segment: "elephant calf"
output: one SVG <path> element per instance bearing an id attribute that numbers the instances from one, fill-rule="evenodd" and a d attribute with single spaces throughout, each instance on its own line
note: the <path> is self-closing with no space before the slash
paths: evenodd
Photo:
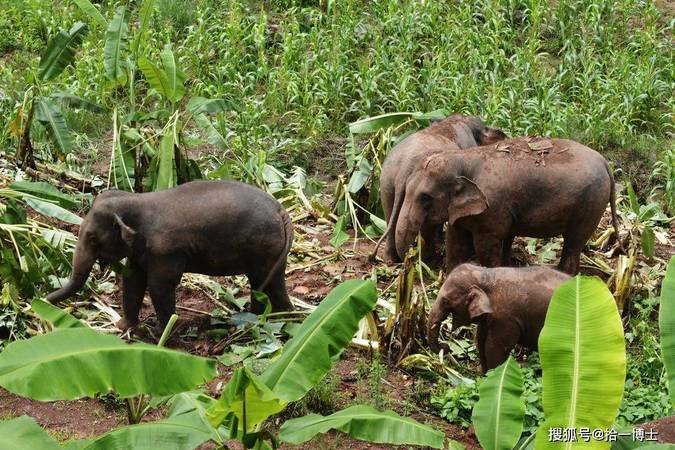
<path id="1" fill-rule="evenodd" d="M 437 351 L 443 346 L 439 345 L 439 333 L 442 322 L 452 313 L 452 331 L 471 322 L 478 322 L 477 339 L 481 366 L 484 371 L 497 367 L 505 361 L 516 344 L 536 350 L 539 335 L 544 323 L 548 306 L 554 289 L 570 278 L 568 274 L 544 267 L 500 268 L 485 268 L 470 264 L 462 264 L 453 270 L 448 276 L 441 289 L 430 313 L 427 325 L 427 341 L 432 350 Z"/>
<path id="2" fill-rule="evenodd" d="M 123 318 L 117 325 L 119 329 L 125 330 L 138 324 L 138 317 L 146 289 L 148 289 L 160 326 L 164 326 L 175 311 L 175 290 L 184 272 L 191 272 L 217 276 L 246 274 L 252 288 L 267 293 L 275 311 L 293 309 L 284 285 L 287 255 L 292 243 L 293 229 L 288 213 L 273 197 L 257 188 L 239 182 L 195 181 L 165 191 L 137 194 L 114 190 L 104 192 L 95 199 L 91 209 L 82 223 L 73 260 L 73 272 L 67 284 L 47 296 L 48 301 L 53 302 L 70 297 L 84 285 L 97 258 L 102 265 L 116 263 L 127 256 L 129 272 L 123 276 Z M 261 312 L 264 306 L 256 302 L 251 305 L 253 312 Z"/>

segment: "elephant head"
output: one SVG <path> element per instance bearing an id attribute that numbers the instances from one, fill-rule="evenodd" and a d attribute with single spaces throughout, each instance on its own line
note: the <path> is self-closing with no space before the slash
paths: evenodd
<path id="1" fill-rule="evenodd" d="M 468 176 L 464 175 L 465 170 L 461 166 L 461 156 L 451 157 L 444 155 L 435 155 L 427 159 L 411 176 L 406 185 L 405 198 L 398 217 L 395 239 L 397 252 L 402 260 L 418 233 L 423 223 L 436 224 L 441 224 L 447 221 L 451 225 L 460 218 L 480 214 L 488 208 L 489 204 L 486 196 L 480 187 Z"/>
<path id="2" fill-rule="evenodd" d="M 452 331 L 473 322 L 477 322 L 484 316 L 493 312 L 490 299 L 481 286 L 481 268 L 470 264 L 464 264 L 459 266 L 449 274 L 441 289 L 429 315 L 427 323 L 427 343 L 433 351 L 438 351 L 446 346 L 439 345 L 440 325 L 452 313 Z"/>
<path id="3" fill-rule="evenodd" d="M 69 281 L 61 288 L 51 293 L 46 297 L 49 302 L 56 302 L 70 297 L 83 287 L 87 280 L 93 266 L 97 259 L 103 265 L 109 265 L 129 256 L 136 240 L 136 232 L 124 222 L 124 206 L 118 201 L 120 197 L 128 194 L 118 191 L 107 191 L 97 197 L 90 211 L 82 222 L 72 264 L 73 268 Z"/>

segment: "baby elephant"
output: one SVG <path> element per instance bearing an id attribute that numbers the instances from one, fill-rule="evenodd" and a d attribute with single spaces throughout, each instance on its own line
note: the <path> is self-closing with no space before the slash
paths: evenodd
<path id="1" fill-rule="evenodd" d="M 470 264 L 462 264 L 453 270 L 448 276 L 441 289 L 430 313 L 427 325 L 427 341 L 432 350 L 439 351 L 439 333 L 441 324 L 449 314 L 453 314 L 452 321 L 453 330 L 473 322 L 478 322 L 477 338 L 481 366 L 484 371 L 497 367 L 506 360 L 516 343 L 536 351 L 539 334 L 543 326 L 548 306 L 554 289 L 570 278 L 568 274 L 544 267 L 502 268 L 485 268 Z"/>
<path id="2" fill-rule="evenodd" d="M 113 190 L 104 192 L 96 198 L 90 211 L 82 223 L 73 260 L 73 272 L 67 284 L 47 296 L 47 301 L 54 302 L 70 297 L 84 285 L 96 259 L 104 266 L 128 257 L 128 271 L 123 278 L 123 319 L 118 322 L 118 328 L 125 330 L 138 324 L 140 307 L 147 287 L 160 325 L 164 327 L 175 310 L 175 291 L 184 271 L 218 276 L 246 274 L 252 288 L 268 294 L 275 311 L 293 309 L 284 285 L 287 255 L 293 240 L 293 227 L 288 214 L 275 198 L 257 188 L 239 182 L 195 181 L 165 191 L 137 194 Z M 262 312 L 263 305 L 257 302 L 250 306 L 254 312 Z"/>

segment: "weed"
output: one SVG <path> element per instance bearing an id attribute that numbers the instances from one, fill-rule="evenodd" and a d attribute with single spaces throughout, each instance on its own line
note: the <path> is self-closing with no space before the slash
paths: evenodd
<path id="1" fill-rule="evenodd" d="M 365 391 L 366 395 L 360 393 L 357 399 L 357 403 L 367 403 L 378 409 L 384 409 L 390 407 L 390 400 L 383 390 L 383 381 L 386 377 L 387 373 L 387 367 L 383 364 L 379 353 L 375 353 L 370 363 L 360 360 L 357 364 L 357 372 L 359 391 Z"/>

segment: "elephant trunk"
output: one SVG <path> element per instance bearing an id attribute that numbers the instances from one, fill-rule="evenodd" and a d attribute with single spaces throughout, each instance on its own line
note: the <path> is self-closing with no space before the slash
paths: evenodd
<path id="1" fill-rule="evenodd" d="M 72 263 L 73 269 L 70 279 L 63 287 L 47 295 L 46 300 L 52 303 L 68 298 L 74 294 L 83 287 L 87 280 L 97 256 L 93 252 L 81 237 L 78 241 Z"/>
<path id="2" fill-rule="evenodd" d="M 450 309 L 448 306 L 448 302 L 441 298 L 439 298 L 434 304 L 428 318 L 427 325 L 427 342 L 432 351 L 439 352 L 442 347 L 445 351 L 449 348 L 445 345 L 439 345 L 439 339 L 440 329 L 441 325 L 450 313 Z"/>
<path id="3" fill-rule="evenodd" d="M 414 209 L 410 207 L 410 202 L 407 197 L 400 211 L 395 231 L 395 240 L 397 252 L 402 261 L 404 259 L 410 247 L 413 243 L 420 230 L 423 218 Z"/>

